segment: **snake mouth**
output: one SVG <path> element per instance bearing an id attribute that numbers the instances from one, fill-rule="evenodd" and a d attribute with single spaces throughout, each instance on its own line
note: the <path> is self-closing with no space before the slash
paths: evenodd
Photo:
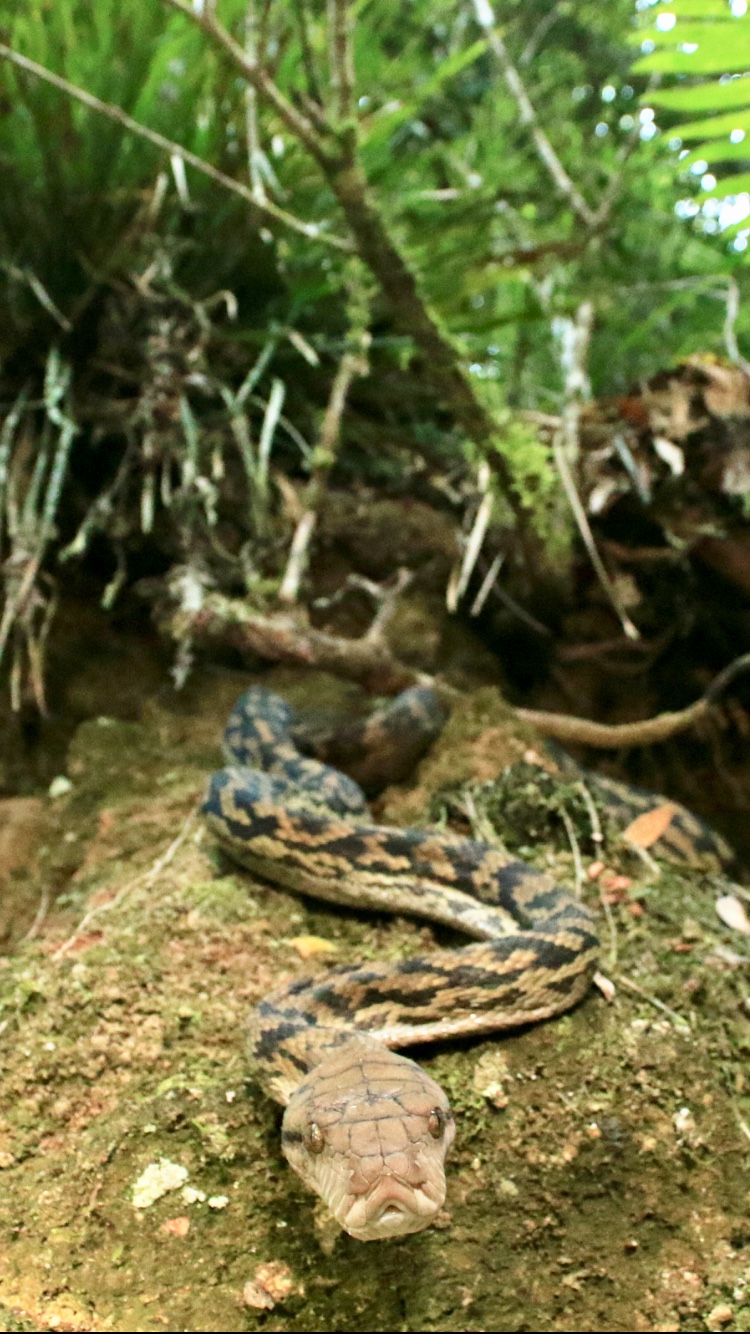
<path id="1" fill-rule="evenodd" d="M 432 1222 L 440 1204 L 431 1198 L 420 1188 L 414 1188 L 400 1194 L 400 1198 L 377 1199 L 378 1190 L 368 1197 L 356 1199 L 338 1220 L 349 1234 L 359 1240 L 381 1240 L 393 1237 L 399 1237 L 423 1230 Z"/>

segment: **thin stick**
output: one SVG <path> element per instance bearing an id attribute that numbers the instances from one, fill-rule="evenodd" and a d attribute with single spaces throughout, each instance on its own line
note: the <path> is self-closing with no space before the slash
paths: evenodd
<path id="1" fill-rule="evenodd" d="M 559 812 L 565 828 L 573 856 L 575 872 L 575 891 L 576 897 L 580 898 L 584 880 L 584 874 L 580 848 L 571 818 L 565 807 L 561 806 Z"/>
<path id="2" fill-rule="evenodd" d="M 479 468 L 479 488 L 483 495 L 465 547 L 463 559 L 457 571 L 450 580 L 446 592 L 446 605 L 449 612 L 454 613 L 467 587 L 480 553 L 490 522 L 494 505 L 494 497 L 490 487 L 491 475 L 488 464 L 484 461 Z"/>
<path id="3" fill-rule="evenodd" d="M 607 925 L 610 940 L 607 967 L 611 970 L 615 968 L 618 956 L 618 936 L 616 922 L 609 903 L 606 897 L 603 887 L 599 884 L 599 899 Z"/>
<path id="4" fill-rule="evenodd" d="M 562 446 L 560 435 L 553 442 L 553 453 L 563 486 L 580 533 L 592 564 L 599 580 L 619 619 L 625 634 L 630 640 L 638 640 L 641 634 L 628 615 L 620 599 L 616 588 L 609 576 L 596 546 L 586 513 L 578 495 Z"/>
<path id="5" fill-rule="evenodd" d="M 682 1016 L 651 995 L 630 979 L 621 974 L 616 977 L 620 985 L 633 992 L 675 1021 L 682 1027 L 689 1030 L 690 1026 L 689 1022 Z"/>
<path id="6" fill-rule="evenodd" d="M 22 943 L 28 942 L 36 938 L 46 917 L 48 911 L 50 899 L 48 886 L 45 885 L 42 890 L 38 907 L 33 921 L 29 929 L 22 938 Z"/>
<path id="7" fill-rule="evenodd" d="M 750 375 L 750 362 L 741 354 L 736 334 L 736 324 L 740 309 L 740 290 L 736 279 L 733 275 L 728 279 L 726 295 L 726 314 L 723 331 L 724 340 L 728 355 L 731 361 L 743 370 L 746 374 Z"/>
<path id="8" fill-rule="evenodd" d="M 165 851 L 152 865 L 148 870 L 135 877 L 122 886 L 112 899 L 107 902 L 96 905 L 87 912 L 72 935 L 58 947 L 52 956 L 53 961 L 57 961 L 66 955 L 82 935 L 91 922 L 102 913 L 110 911 L 120 904 L 132 890 L 141 886 L 148 888 L 153 885 L 166 867 L 171 863 L 191 832 L 196 820 L 202 799 L 193 805 L 178 834 Z"/>
<path id="9" fill-rule="evenodd" d="M 572 207 L 587 227 L 594 229 L 597 222 L 597 215 L 591 208 L 567 172 L 546 135 L 539 124 L 537 114 L 519 74 L 511 60 L 508 51 L 497 27 L 493 10 L 488 0 L 473 0 L 477 22 L 485 32 L 490 46 L 501 68 L 507 85 L 518 107 L 521 124 L 528 128 L 539 155 L 558 189 L 568 200 Z"/>
<path id="10" fill-rule="evenodd" d="M 329 44 L 329 60 L 332 88 L 334 95 L 334 113 L 340 122 L 347 121 L 353 113 L 354 72 L 350 25 L 347 0 L 327 0 Z"/>
<path id="11" fill-rule="evenodd" d="M 264 216 L 305 236 L 346 252 L 352 248 L 348 241 L 324 232 L 318 224 L 304 222 L 267 199 L 261 201 L 251 189 L 230 177 L 177 143 L 136 121 L 118 106 L 107 103 L 0 42 L 0 57 L 53 86 L 70 97 L 122 126 L 127 131 L 150 142 L 171 157 L 177 157 L 221 186 L 242 198 Z"/>
<path id="12" fill-rule="evenodd" d="M 469 613 L 472 618 L 479 615 L 496 580 L 505 559 L 505 553 L 500 552 L 493 560 L 484 578 L 472 605 Z"/>

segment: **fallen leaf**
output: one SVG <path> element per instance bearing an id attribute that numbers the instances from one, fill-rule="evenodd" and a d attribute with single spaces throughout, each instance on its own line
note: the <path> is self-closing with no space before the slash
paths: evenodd
<path id="1" fill-rule="evenodd" d="M 743 934 L 750 935 L 750 920 L 744 905 L 739 898 L 731 894 L 721 896 L 716 900 L 715 907 L 717 913 L 726 926 Z"/>
<path id="2" fill-rule="evenodd" d="M 317 936 L 308 935 L 291 938 L 288 943 L 295 948 L 302 959 L 307 959 L 317 954 L 337 952 L 338 946 L 333 942 Z"/>
<path id="3" fill-rule="evenodd" d="M 623 832 L 622 837 L 625 842 L 629 842 L 643 849 L 648 849 L 665 833 L 678 809 L 674 803 L 667 803 L 639 815 Z"/>
<path id="4" fill-rule="evenodd" d="M 160 1231 L 163 1233 L 181 1238 L 186 1236 L 190 1228 L 190 1219 L 186 1216 L 179 1216 L 165 1221 L 161 1226 Z"/>

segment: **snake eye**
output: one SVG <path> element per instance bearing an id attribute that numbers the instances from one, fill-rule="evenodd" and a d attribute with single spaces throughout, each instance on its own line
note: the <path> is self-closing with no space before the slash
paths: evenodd
<path id="1" fill-rule="evenodd" d="M 432 1109 L 429 1115 L 427 1124 L 430 1135 L 436 1139 L 440 1139 L 443 1135 L 446 1123 L 446 1114 L 440 1106 Z"/>
<path id="2" fill-rule="evenodd" d="M 325 1142 L 323 1133 L 316 1122 L 312 1121 L 308 1125 L 304 1137 L 304 1143 L 309 1152 L 314 1154 L 318 1154 L 322 1152 L 325 1146 Z"/>

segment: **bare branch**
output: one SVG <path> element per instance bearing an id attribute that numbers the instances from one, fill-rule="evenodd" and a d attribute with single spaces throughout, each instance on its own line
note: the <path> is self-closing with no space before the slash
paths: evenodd
<path id="1" fill-rule="evenodd" d="M 560 428 L 555 434 L 552 447 L 556 465 L 575 520 L 597 576 L 618 617 L 628 639 L 635 640 L 640 639 L 640 633 L 628 615 L 596 547 L 586 513 L 575 486 L 573 471 L 578 461 L 580 412 L 582 402 L 590 393 L 586 366 L 594 316 L 594 305 L 587 300 L 579 306 L 575 320 L 566 321 L 563 336 L 561 358 L 564 374 L 565 401 Z"/>
<path id="2" fill-rule="evenodd" d="M 217 19 L 212 9 L 207 7 L 199 15 L 186 0 L 163 0 L 163 2 L 179 12 L 210 35 L 217 45 L 221 46 L 232 62 L 256 90 L 275 110 L 284 124 L 322 167 L 329 166 L 339 154 L 330 152 L 324 135 L 281 91 L 257 59 L 247 54 L 226 28 Z"/>
<path id="3" fill-rule="evenodd" d="M 293 5 L 297 20 L 303 65 L 307 82 L 307 92 L 311 100 L 319 106 L 323 103 L 319 87 L 305 9 L 305 0 L 293 0 Z"/>
<path id="4" fill-rule="evenodd" d="M 336 460 L 340 433 L 341 420 L 351 384 L 354 379 L 368 373 L 367 351 L 371 336 L 363 329 L 360 337 L 361 349 L 347 352 L 342 358 L 333 382 L 318 442 L 313 455 L 313 473 L 305 500 L 305 508 L 296 528 L 286 569 L 279 593 L 280 601 L 290 603 L 296 601 L 301 580 L 307 565 L 310 545 L 315 530 L 320 502 L 326 487 L 331 468 Z"/>
<path id="5" fill-rule="evenodd" d="M 475 15 L 478 23 L 485 32 L 489 43 L 502 71 L 507 85 L 518 107 L 521 124 L 528 128 L 538 153 L 558 189 L 568 200 L 575 212 L 588 227 L 593 229 L 597 224 L 597 215 L 584 198 L 567 172 L 538 121 L 537 114 L 518 71 L 511 61 L 510 56 L 495 21 L 494 13 L 488 0 L 474 0 Z"/>
<path id="6" fill-rule="evenodd" d="M 327 9 L 329 44 L 329 63 L 334 101 L 334 112 L 339 122 L 344 122 L 353 116 L 354 68 L 350 24 L 347 0 L 327 0 Z"/>
<path id="7" fill-rule="evenodd" d="M 614 748 L 638 745 L 651 745 L 665 740 L 705 720 L 719 696 L 737 676 L 750 670 L 750 652 L 735 659 L 715 677 L 701 698 L 681 711 L 662 713 L 653 718 L 631 723 L 608 725 L 568 715 L 516 708 L 515 713 L 520 719 L 533 725 L 541 734 L 565 742 L 581 744 L 599 748 Z"/>
<path id="8" fill-rule="evenodd" d="M 728 355 L 731 361 L 743 370 L 746 374 L 750 375 L 750 362 L 741 354 L 736 334 L 736 324 L 740 309 L 740 289 L 735 277 L 731 276 L 728 281 L 726 295 L 726 314 L 723 331 L 724 340 Z"/>
<path id="9" fill-rule="evenodd" d="M 199 608 L 191 611 L 169 609 L 160 619 L 162 629 L 179 643 L 187 634 L 196 642 L 214 642 L 230 646 L 252 659 L 259 657 L 278 662 L 302 663 L 356 681 L 374 694 L 395 694 L 412 685 L 430 683 L 430 678 L 396 660 L 382 640 L 364 636 L 358 639 L 347 639 L 307 626 L 300 617 L 287 614 L 267 615 L 256 612 L 242 599 L 226 597 L 217 593 L 206 593 Z"/>
<path id="10" fill-rule="evenodd" d="M 252 190 L 222 172 L 180 145 L 135 120 L 118 106 L 107 103 L 0 42 L 0 57 L 57 88 L 61 92 L 120 125 L 129 132 L 150 142 L 164 152 L 181 160 L 226 189 L 242 198 L 264 216 L 307 237 L 344 251 L 352 249 L 348 242 L 324 232 L 318 224 L 304 222 L 268 200 L 261 202 Z"/>

